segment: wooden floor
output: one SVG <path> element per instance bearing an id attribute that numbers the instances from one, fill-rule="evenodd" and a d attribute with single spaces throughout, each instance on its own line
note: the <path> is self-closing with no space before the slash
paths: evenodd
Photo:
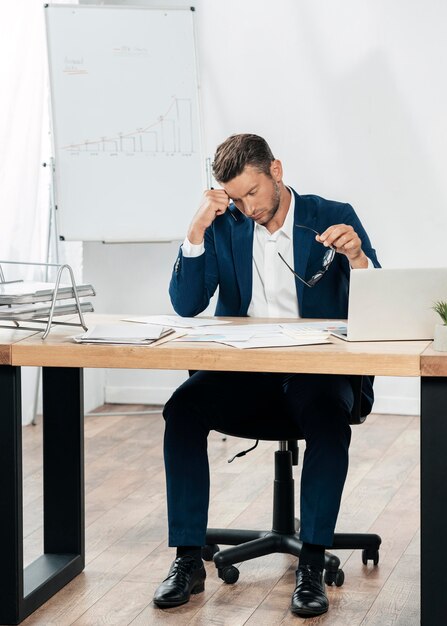
<path id="1" fill-rule="evenodd" d="M 217 578 L 213 563 L 206 563 L 207 579 L 205 592 L 193 597 L 190 603 L 177 609 L 159 610 L 152 603 L 153 592 L 168 570 L 174 552 L 166 544 L 167 531 L 162 446 L 163 422 L 160 414 L 133 416 L 123 416 L 120 412 L 143 407 L 116 405 L 100 409 L 117 411 L 115 416 L 87 416 L 85 430 L 86 466 L 86 566 L 83 572 L 22 624 L 52 626 L 115 624 L 119 626 L 168 625 L 270 626 L 307 623 L 347 626 L 386 626 L 390 625 L 409 626 L 419 624 L 419 418 L 371 414 L 363 425 L 353 427 L 350 467 L 337 529 L 358 532 L 374 531 L 382 536 L 379 566 L 362 566 L 360 552 L 339 551 L 346 581 L 341 588 L 327 588 L 331 607 L 325 616 L 305 620 L 292 615 L 288 609 L 293 588 L 296 559 L 284 554 L 263 557 L 240 564 L 240 580 L 234 585 L 226 585 Z M 248 441 L 229 438 L 225 441 L 216 433 L 211 433 L 209 449 L 212 472 L 210 525 L 269 529 L 271 525 L 273 454 L 277 444 L 264 442 L 246 456 L 229 464 L 226 459 L 247 446 Z M 23 427 L 24 454 L 25 558 L 28 563 L 42 551 L 42 510 L 41 429 L 39 425 Z M 295 474 L 298 502 L 300 465 Z"/>

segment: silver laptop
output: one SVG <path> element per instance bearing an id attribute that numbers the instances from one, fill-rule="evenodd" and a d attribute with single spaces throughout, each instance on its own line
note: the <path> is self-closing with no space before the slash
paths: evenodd
<path id="1" fill-rule="evenodd" d="M 429 340 L 433 339 L 435 325 L 441 321 L 438 316 L 431 308 L 436 300 L 447 300 L 447 268 L 376 269 L 355 269 L 351 271 L 348 311 L 348 320 L 346 328 L 338 328 L 332 332 L 333 335 L 349 341 L 408 340 Z"/>

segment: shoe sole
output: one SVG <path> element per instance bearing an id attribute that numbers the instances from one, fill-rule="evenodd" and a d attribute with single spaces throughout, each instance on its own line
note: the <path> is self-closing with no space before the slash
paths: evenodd
<path id="1" fill-rule="evenodd" d="M 189 602 L 190 596 L 186 600 L 179 602 L 166 602 L 153 600 L 153 602 L 157 607 L 164 608 L 172 608 L 180 606 Z M 194 595 L 198 594 L 204 591 L 205 587 L 204 583 L 202 583 L 197 585 L 191 590 L 190 595 Z"/>
<path id="2" fill-rule="evenodd" d="M 310 617 L 322 615 L 328 611 L 328 608 L 318 611 L 310 609 L 306 611 L 306 610 L 301 609 L 297 610 L 292 609 L 291 607 L 291 612 L 295 615 L 302 617 Z"/>

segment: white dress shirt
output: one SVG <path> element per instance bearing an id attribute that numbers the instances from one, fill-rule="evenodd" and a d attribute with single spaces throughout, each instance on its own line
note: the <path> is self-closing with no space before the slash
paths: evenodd
<path id="1" fill-rule="evenodd" d="M 254 228 L 253 251 L 253 280 L 252 299 L 248 309 L 248 316 L 257 317 L 283 317 L 298 318 L 299 314 L 295 280 L 293 273 L 289 270 L 279 256 L 278 251 L 292 268 L 294 267 L 293 248 L 293 227 L 294 221 L 295 199 L 292 191 L 289 208 L 283 226 L 272 234 L 266 227 L 255 223 Z"/>

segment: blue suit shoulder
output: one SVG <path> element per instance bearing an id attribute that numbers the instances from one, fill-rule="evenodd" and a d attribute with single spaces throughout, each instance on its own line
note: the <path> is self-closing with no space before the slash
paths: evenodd
<path id="1" fill-rule="evenodd" d="M 350 203 L 327 199 L 321 196 L 313 194 L 305 194 L 299 196 L 305 203 L 318 209 L 331 210 L 339 212 L 345 210 L 352 211 L 353 209 Z"/>
<path id="2" fill-rule="evenodd" d="M 358 227 L 359 218 L 350 203 L 327 199 L 318 195 L 311 194 L 297 195 L 298 199 L 296 205 L 297 215 L 306 215 L 311 219 L 315 219 L 314 224 L 318 223 L 320 228 L 325 228 L 333 224 L 340 223 L 347 223 Z"/>

